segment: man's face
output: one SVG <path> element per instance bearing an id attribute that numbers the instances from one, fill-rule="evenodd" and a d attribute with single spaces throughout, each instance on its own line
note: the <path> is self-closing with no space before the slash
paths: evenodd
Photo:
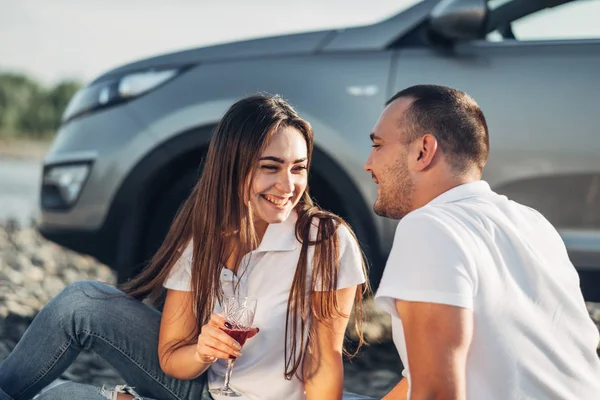
<path id="1" fill-rule="evenodd" d="M 393 219 L 400 219 L 413 210 L 413 200 L 414 182 L 411 176 L 408 165 L 408 146 L 406 142 L 404 133 L 399 126 L 399 122 L 412 100 L 400 98 L 386 107 L 373 129 L 371 136 L 373 144 L 373 148 L 363 169 L 372 174 L 373 179 L 378 186 L 378 197 L 373 207 L 376 214 Z"/>

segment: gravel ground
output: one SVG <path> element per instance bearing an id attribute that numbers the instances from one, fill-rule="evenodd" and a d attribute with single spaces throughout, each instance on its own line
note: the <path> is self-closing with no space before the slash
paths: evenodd
<path id="1" fill-rule="evenodd" d="M 0 361 L 4 359 L 14 347 L 33 318 L 44 305 L 67 285 L 78 280 L 88 279 L 111 283 L 115 283 L 115 276 L 109 268 L 92 259 L 67 250 L 45 240 L 37 233 L 33 227 L 19 228 L 14 221 L 0 225 Z M 390 323 L 389 317 L 368 300 L 365 304 L 368 314 L 368 322 L 365 328 L 365 334 L 370 345 L 363 349 L 357 357 L 345 361 L 345 388 L 350 391 L 375 397 L 381 397 L 400 379 L 401 363 L 391 340 Z M 83 352 L 61 378 L 80 382 L 91 383 L 97 385 L 122 383 L 122 379 L 101 359 L 92 353 Z M 588 303 L 590 314 L 600 330 L 600 304 Z"/>
<path id="2" fill-rule="evenodd" d="M 67 285 L 78 280 L 96 280 L 109 283 L 115 283 L 115 276 L 108 267 L 97 262 L 93 258 L 83 256 L 67 250 L 45 240 L 31 227 L 20 229 L 15 222 L 9 222 L 0 227 L 0 361 L 4 359 L 14 347 L 37 312 Z M 384 395 L 400 378 L 401 364 L 391 340 L 389 317 L 374 307 L 372 301 L 367 301 L 366 306 L 369 311 L 369 321 L 365 333 L 370 343 L 359 355 L 346 361 L 345 384 L 346 390 L 375 397 Z M 94 384 L 99 386 L 123 383 L 122 379 L 100 358 L 93 353 L 83 352 L 61 378 L 74 381 Z"/>

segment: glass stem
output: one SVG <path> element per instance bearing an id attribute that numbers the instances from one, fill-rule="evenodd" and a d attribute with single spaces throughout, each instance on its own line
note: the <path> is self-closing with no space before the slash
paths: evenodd
<path id="1" fill-rule="evenodd" d="M 230 389 L 229 387 L 231 374 L 233 367 L 235 363 L 236 359 L 228 359 L 226 374 L 225 373 L 224 388 L 226 389 Z"/>

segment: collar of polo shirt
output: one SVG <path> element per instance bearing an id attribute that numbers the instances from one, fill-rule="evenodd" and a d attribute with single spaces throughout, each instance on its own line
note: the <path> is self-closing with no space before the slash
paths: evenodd
<path id="1" fill-rule="evenodd" d="M 488 193 L 492 193 L 489 184 L 482 180 L 471 182 L 457 186 L 441 194 L 429 202 L 429 204 L 440 204 L 449 203 L 465 199 L 470 197 L 479 196 Z"/>
<path id="2" fill-rule="evenodd" d="M 255 252 L 295 251 L 300 245 L 296 237 L 296 222 L 298 218 L 296 211 L 292 211 L 287 219 L 281 223 L 269 224 L 261 242 Z"/>

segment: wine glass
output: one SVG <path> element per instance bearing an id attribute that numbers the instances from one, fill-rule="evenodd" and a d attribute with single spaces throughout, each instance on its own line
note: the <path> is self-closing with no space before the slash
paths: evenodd
<path id="1" fill-rule="evenodd" d="M 235 295 L 225 295 L 223 298 L 223 315 L 226 320 L 225 327 L 220 328 L 226 333 L 235 340 L 242 346 L 245 344 L 247 337 L 251 330 L 257 305 L 257 299 Z M 230 380 L 232 369 L 236 361 L 236 357 L 231 356 L 228 360 L 226 374 L 225 372 L 224 384 L 221 388 L 208 390 L 211 393 L 228 397 L 242 397 L 241 393 L 237 392 L 230 388 Z"/>

